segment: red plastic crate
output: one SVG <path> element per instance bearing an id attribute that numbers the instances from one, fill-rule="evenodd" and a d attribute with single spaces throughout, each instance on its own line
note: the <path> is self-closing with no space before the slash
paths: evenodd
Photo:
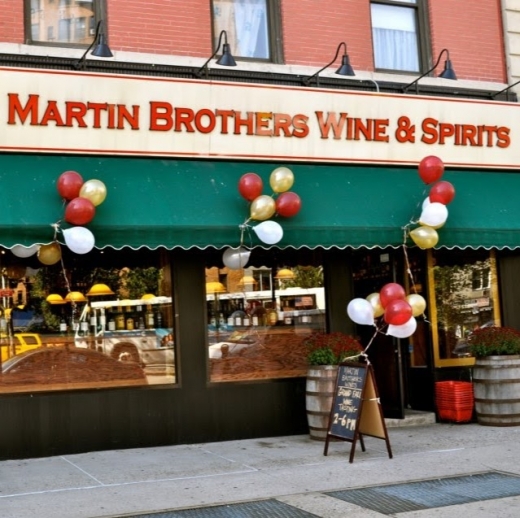
<path id="1" fill-rule="evenodd" d="M 472 419 L 473 411 L 473 407 L 468 409 L 454 408 L 449 409 L 447 408 L 438 408 L 439 419 L 442 420 L 457 422 L 468 422 Z"/>

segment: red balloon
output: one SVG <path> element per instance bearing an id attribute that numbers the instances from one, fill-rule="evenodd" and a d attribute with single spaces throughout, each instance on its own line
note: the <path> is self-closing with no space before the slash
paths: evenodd
<path id="1" fill-rule="evenodd" d="M 419 175 L 426 185 L 438 181 L 442 176 L 444 172 L 444 164 L 441 159 L 435 156 L 428 156 L 422 159 L 418 167 Z"/>
<path id="2" fill-rule="evenodd" d="M 57 183 L 57 189 L 62 198 L 67 200 L 71 200 L 79 196 L 80 190 L 83 184 L 83 179 L 80 174 L 74 171 L 66 171 L 59 176 Z"/>
<path id="3" fill-rule="evenodd" d="M 248 201 L 252 201 L 262 194 L 263 186 L 263 181 L 257 174 L 253 173 L 246 173 L 240 178 L 238 186 L 239 191 L 242 196 Z"/>
<path id="4" fill-rule="evenodd" d="M 409 321 L 412 316 L 413 311 L 411 305 L 405 300 L 401 299 L 397 299 L 388 303 L 385 309 L 384 315 L 384 319 L 386 323 L 394 325 L 402 325 Z"/>
<path id="5" fill-rule="evenodd" d="M 380 293 L 380 302 L 384 309 L 392 301 L 398 299 L 405 299 L 406 295 L 404 288 L 400 285 L 396 283 L 388 283 L 381 288 Z"/>
<path id="6" fill-rule="evenodd" d="M 445 205 L 449 204 L 453 199 L 455 195 L 455 191 L 454 187 L 450 182 L 444 181 L 440 181 L 432 186 L 429 194 L 429 198 L 430 202 L 438 202 Z"/>
<path id="7" fill-rule="evenodd" d="M 296 193 L 292 192 L 283 192 L 277 197 L 275 204 L 276 208 L 276 212 L 281 216 L 286 217 L 291 217 L 295 215 L 300 211 L 301 207 L 301 199 Z"/>
<path id="8" fill-rule="evenodd" d="M 78 197 L 69 202 L 66 207 L 64 219 L 69 223 L 79 226 L 89 223 L 94 218 L 96 209 L 93 203 L 89 199 Z"/>

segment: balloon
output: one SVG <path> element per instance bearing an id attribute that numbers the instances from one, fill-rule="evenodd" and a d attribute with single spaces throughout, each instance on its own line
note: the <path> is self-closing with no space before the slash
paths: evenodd
<path id="1" fill-rule="evenodd" d="M 84 254 L 89 252 L 93 249 L 95 242 L 94 236 L 90 230 L 84 227 L 76 226 L 63 230 L 64 239 L 66 244 L 70 250 L 78 254 Z"/>
<path id="2" fill-rule="evenodd" d="M 416 245 L 417 245 L 422 249 L 426 249 L 433 248 L 437 243 L 439 239 L 438 234 L 436 230 L 428 226 L 420 226 L 410 232 L 410 236 Z"/>
<path id="3" fill-rule="evenodd" d="M 455 195 L 455 189 L 453 185 L 449 182 L 445 181 L 440 181 L 433 185 L 430 191 L 429 196 L 429 200 L 432 202 L 436 202 L 441 203 L 445 205 L 449 204 L 453 199 Z"/>
<path id="4" fill-rule="evenodd" d="M 415 331 L 417 327 L 417 323 L 416 319 L 412 316 L 405 324 L 397 325 L 389 324 L 386 335 L 393 336 L 399 338 L 407 338 L 412 335 Z"/>
<path id="5" fill-rule="evenodd" d="M 260 176 L 254 173 L 246 173 L 240 178 L 238 186 L 239 193 L 248 201 L 252 201 L 256 198 L 261 195 L 263 188 L 263 182 Z"/>
<path id="6" fill-rule="evenodd" d="M 422 205 L 422 210 L 424 210 L 431 202 L 429 198 L 430 197 L 426 197 L 423 202 Z"/>
<path id="7" fill-rule="evenodd" d="M 72 200 L 67 204 L 64 217 L 65 221 L 74 225 L 84 225 L 92 221 L 95 215 L 96 210 L 94 204 L 88 199 L 79 197 Z"/>
<path id="8" fill-rule="evenodd" d="M 422 225 L 428 226 L 437 229 L 443 226 L 447 220 L 448 214 L 448 210 L 444 204 L 436 202 L 432 202 L 424 208 L 421 214 L 419 222 Z"/>
<path id="9" fill-rule="evenodd" d="M 234 248 L 230 247 L 224 251 L 223 256 L 223 261 L 224 265 L 231 269 L 241 269 L 245 267 L 250 257 L 251 253 L 250 251 L 243 247 Z"/>
<path id="10" fill-rule="evenodd" d="M 251 219 L 261 221 L 267 220 L 274 215 L 276 209 L 275 202 L 273 198 L 267 195 L 261 195 L 256 198 L 252 203 L 250 209 L 250 213 Z"/>
<path id="11" fill-rule="evenodd" d="M 391 301 L 398 299 L 405 299 L 406 295 L 404 288 L 400 285 L 396 283 L 388 283 L 382 287 L 379 293 L 380 299 L 380 303 L 384 309 Z"/>
<path id="12" fill-rule="evenodd" d="M 26 258 L 31 256 L 38 252 L 40 245 L 35 244 L 33 245 L 28 247 L 21 245 L 15 245 L 11 250 L 12 253 L 16 256 L 22 258 Z"/>
<path id="13" fill-rule="evenodd" d="M 388 324 L 397 325 L 402 325 L 408 321 L 412 316 L 412 309 L 409 303 L 404 299 L 397 299 L 389 302 L 385 308 L 384 319 Z"/>
<path id="14" fill-rule="evenodd" d="M 270 185 L 273 191 L 277 193 L 287 192 L 292 186 L 294 182 L 294 176 L 291 170 L 286 167 L 281 167 L 274 169 L 270 176 Z"/>
<path id="15" fill-rule="evenodd" d="M 281 226 L 277 222 L 271 221 L 265 221 L 253 227 L 253 229 L 261 241 L 267 244 L 275 244 L 279 242 L 283 237 L 283 230 Z"/>
<path id="16" fill-rule="evenodd" d="M 38 251 L 38 258 L 41 263 L 47 265 L 52 265 L 58 262 L 61 258 L 61 245 L 57 242 L 53 242 L 45 245 L 41 245 Z"/>
<path id="17" fill-rule="evenodd" d="M 81 188 L 79 193 L 79 197 L 87 199 L 91 201 L 94 206 L 100 205 L 105 199 L 107 195 L 107 192 L 105 184 L 99 180 L 95 179 L 86 181 Z"/>
<path id="18" fill-rule="evenodd" d="M 410 305 L 412 309 L 412 316 L 416 317 L 422 315 L 426 308 L 426 301 L 421 295 L 417 294 L 411 294 L 406 297 L 406 300 Z"/>
<path id="19" fill-rule="evenodd" d="M 67 200 L 71 200 L 79 196 L 80 190 L 83 184 L 83 180 L 82 176 L 78 173 L 74 171 L 66 171 L 59 176 L 57 183 L 57 189 L 62 198 Z"/>
<path id="20" fill-rule="evenodd" d="M 418 167 L 419 176 L 425 182 L 423 183 L 429 184 L 438 181 L 442 176 L 444 172 L 444 164 L 441 159 L 435 156 L 428 156 L 422 159 Z"/>
<path id="21" fill-rule="evenodd" d="M 375 318 L 377 318 L 383 315 L 385 310 L 381 304 L 380 299 L 380 295 L 376 292 L 377 293 L 372 293 L 365 298 L 370 302 L 370 303 L 373 309 L 374 317 Z"/>
<path id="22" fill-rule="evenodd" d="M 295 215 L 300 211 L 301 207 L 301 199 L 296 193 L 292 192 L 284 192 L 278 196 L 275 203 L 276 211 L 280 216 L 287 217 L 291 217 Z"/>
<path id="23" fill-rule="evenodd" d="M 351 320 L 358 324 L 363 325 L 374 325 L 374 317 L 373 308 L 371 304 L 368 300 L 361 298 L 356 298 L 351 300 L 347 306 L 347 313 Z"/>

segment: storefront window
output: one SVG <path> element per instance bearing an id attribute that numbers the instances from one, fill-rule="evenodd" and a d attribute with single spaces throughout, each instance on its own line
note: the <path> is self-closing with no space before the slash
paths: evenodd
<path id="1" fill-rule="evenodd" d="M 96 249 L 85 256 L 70 253 L 62 246 L 62 260 L 48 267 L 39 262 L 37 255 L 26 258 L 17 257 L 9 250 L 3 250 L 1 255 L 0 324 L 1 375 L 0 380 L 0 393 L 136 386 L 175 383 L 175 347 L 170 270 L 166 252 L 145 250 L 100 251 Z"/>
<path id="2" fill-rule="evenodd" d="M 206 269 L 206 291 L 208 334 L 208 354 L 210 369 L 210 381 L 215 382 L 305 376 L 307 369 L 304 341 L 312 332 L 325 330 L 325 303 L 322 268 L 318 266 L 292 266 L 276 268 L 258 267 L 235 270 L 212 268 Z"/>
<path id="3" fill-rule="evenodd" d="M 457 364 L 458 360 L 470 358 L 466 340 L 476 328 L 500 325 L 498 302 L 498 295 L 495 262 L 493 254 L 485 250 L 469 250 L 459 251 L 437 250 L 432 253 L 430 272 L 430 285 L 434 291 L 433 303 L 434 307 L 432 315 L 436 362 L 440 366 L 452 363 Z"/>

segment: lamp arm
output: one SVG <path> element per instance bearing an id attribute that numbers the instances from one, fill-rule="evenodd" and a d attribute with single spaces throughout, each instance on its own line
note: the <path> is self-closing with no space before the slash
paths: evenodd
<path id="1" fill-rule="evenodd" d="M 215 57 L 219 50 L 221 45 L 222 38 L 223 34 L 225 38 L 224 43 L 227 43 L 227 34 L 225 30 L 222 30 L 220 33 L 218 43 L 216 48 L 214 52 L 210 57 L 203 65 L 195 74 L 197 77 L 201 78 L 203 70 L 206 69 L 206 79 L 208 75 L 208 68 L 207 66 L 211 60 Z"/>
<path id="2" fill-rule="evenodd" d="M 417 84 L 419 80 L 427 75 L 434 70 L 438 65 L 444 52 L 448 53 L 448 60 L 449 58 L 449 53 L 448 49 L 443 49 L 440 53 L 438 58 L 434 66 L 426 72 L 424 73 L 416 79 L 411 83 L 402 88 L 403 93 L 407 93 L 406 92 L 412 85 Z"/>
<path id="3" fill-rule="evenodd" d="M 494 99 L 497 96 L 515 86 L 519 84 L 520 84 L 520 80 L 508 86 L 502 90 L 491 95 L 493 96 L 490 96 Z"/>
<path id="4" fill-rule="evenodd" d="M 342 42 L 338 45 L 337 50 L 335 56 L 332 61 L 316 72 L 316 73 L 309 77 L 303 80 L 303 82 L 304 86 L 308 86 L 313 78 L 318 76 L 321 72 L 333 64 L 337 59 L 338 58 L 341 47 L 343 46 L 345 50 L 343 51 L 346 55 L 347 51 L 346 43 Z"/>
<path id="5" fill-rule="evenodd" d="M 81 58 L 74 64 L 74 68 L 77 70 L 84 68 L 86 61 L 86 57 L 88 53 L 93 47 L 98 40 L 98 38 L 102 22 L 102 20 L 100 20 L 97 25 L 94 39 Z"/>

